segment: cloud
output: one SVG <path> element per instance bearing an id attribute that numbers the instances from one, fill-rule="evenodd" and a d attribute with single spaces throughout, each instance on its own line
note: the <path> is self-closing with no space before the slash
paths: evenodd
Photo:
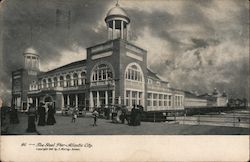
<path id="1" fill-rule="evenodd" d="M 166 1 L 124 1 L 119 2 L 121 6 L 125 8 L 131 19 L 131 41 L 148 50 L 148 64 L 151 69 L 170 82 L 173 86 L 185 89 L 198 90 L 202 92 L 212 91 L 216 86 L 221 91 L 226 90 L 235 96 L 244 97 L 248 97 L 249 93 L 245 90 L 248 85 L 249 75 L 249 2 L 229 0 L 225 1 L 201 0 L 203 1 L 191 0 L 187 1 L 183 0 L 175 1 L 170 0 Z M 85 48 L 102 42 L 106 41 L 107 35 L 104 20 L 105 15 L 110 8 L 114 6 L 115 2 L 107 0 L 103 1 L 94 0 L 52 1 L 26 0 L 22 1 L 15 0 L 9 1 L 2 5 L 3 13 L 3 24 L 0 25 L 3 32 L 3 47 L 2 60 L 4 60 L 3 67 L 1 71 L 1 81 L 7 91 L 11 88 L 9 78 L 12 71 L 22 66 L 22 54 L 25 49 L 32 46 L 37 50 L 41 57 L 41 62 L 44 68 L 46 64 L 50 69 L 76 60 L 85 58 Z M 62 22 L 61 26 L 56 25 L 56 9 L 60 9 L 65 15 L 70 11 L 70 24 L 65 16 L 59 17 Z M 31 27 L 32 29 L 32 39 L 31 36 Z"/>

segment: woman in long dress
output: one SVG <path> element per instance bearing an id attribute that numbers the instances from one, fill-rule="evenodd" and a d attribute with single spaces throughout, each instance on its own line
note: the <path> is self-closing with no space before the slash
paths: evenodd
<path id="1" fill-rule="evenodd" d="M 47 121 L 47 125 L 54 125 L 56 123 L 54 115 L 55 114 L 55 110 L 51 104 L 49 105 L 48 106 L 48 114 Z"/>
<path id="2" fill-rule="evenodd" d="M 36 117 L 36 110 L 34 104 L 30 104 L 30 106 L 28 112 L 28 128 L 25 130 L 28 132 L 36 132 L 36 127 L 35 123 Z"/>
<path id="3" fill-rule="evenodd" d="M 44 106 L 44 103 L 40 103 L 40 104 L 38 108 L 38 116 L 39 114 L 38 126 L 45 126 L 46 122 L 46 110 Z"/>

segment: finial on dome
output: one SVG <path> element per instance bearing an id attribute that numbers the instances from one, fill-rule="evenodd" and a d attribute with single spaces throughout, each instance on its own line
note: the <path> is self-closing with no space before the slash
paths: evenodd
<path id="1" fill-rule="evenodd" d="M 116 6 L 119 6 L 119 0 L 117 0 Z"/>

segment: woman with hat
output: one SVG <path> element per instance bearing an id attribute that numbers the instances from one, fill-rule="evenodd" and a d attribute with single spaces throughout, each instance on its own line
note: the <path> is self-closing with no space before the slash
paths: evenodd
<path id="1" fill-rule="evenodd" d="M 36 127 L 35 123 L 36 117 L 36 110 L 34 104 L 30 104 L 32 103 L 28 104 L 31 106 L 29 106 L 28 115 L 28 128 L 25 130 L 28 132 L 36 132 Z"/>
<path id="2" fill-rule="evenodd" d="M 38 109 L 39 120 L 38 121 L 38 126 L 45 126 L 46 122 L 46 110 L 44 106 L 45 104 L 42 102 L 40 102 Z"/>

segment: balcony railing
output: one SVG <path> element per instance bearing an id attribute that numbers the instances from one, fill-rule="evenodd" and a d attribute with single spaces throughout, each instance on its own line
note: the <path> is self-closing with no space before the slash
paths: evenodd
<path id="1" fill-rule="evenodd" d="M 114 86 L 115 84 L 116 83 L 112 80 L 102 80 L 100 81 L 92 81 L 90 85 L 92 86 L 90 87 L 97 86 L 101 86 L 105 85 L 110 86 Z"/>

